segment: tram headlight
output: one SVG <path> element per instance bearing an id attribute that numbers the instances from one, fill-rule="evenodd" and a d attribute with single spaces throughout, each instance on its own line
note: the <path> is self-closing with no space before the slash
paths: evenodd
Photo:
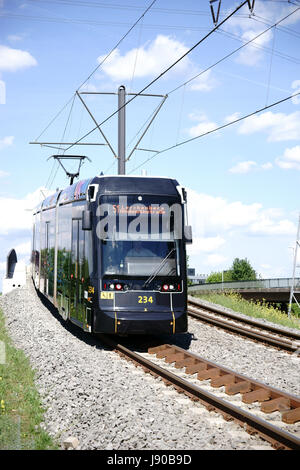
<path id="1" fill-rule="evenodd" d="M 163 284 L 160 288 L 158 285 L 158 289 L 164 292 L 173 291 L 173 292 L 180 291 L 181 289 L 181 285 L 179 284 Z"/>

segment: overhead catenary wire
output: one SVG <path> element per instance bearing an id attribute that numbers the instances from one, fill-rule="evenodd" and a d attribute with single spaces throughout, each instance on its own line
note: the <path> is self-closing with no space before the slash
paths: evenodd
<path id="1" fill-rule="evenodd" d="M 100 2 L 94 2 L 83 0 L 77 0 L 79 1 L 71 0 L 27 0 L 33 3 L 48 3 L 60 5 L 73 6 L 77 6 L 97 8 L 104 9 L 112 9 L 132 11 L 137 10 L 141 10 L 144 8 L 141 6 L 135 5 L 106 3 Z M 156 7 L 152 10 L 159 13 L 174 14 L 182 15 L 203 16 L 212 16 L 209 12 L 202 10 L 179 9 Z M 296 4 L 289 0 L 263 0 L 267 3 L 290 4 Z M 248 17 L 248 15 L 240 14 L 239 13 L 238 17 Z M 220 13 L 220 17 L 224 16 L 224 14 Z"/>
<path id="2" fill-rule="evenodd" d="M 286 32 L 284 33 L 289 34 L 295 37 L 300 38 L 300 33 L 292 29 L 285 26 L 279 26 L 281 27 L 277 27 L 279 31 Z M 255 21 L 266 25 L 270 25 L 270 21 L 267 19 L 259 15 L 255 14 L 256 15 L 251 15 L 251 19 Z"/>
<path id="3" fill-rule="evenodd" d="M 84 1 L 64 0 L 29 0 L 30 2 L 35 3 L 50 3 L 62 5 L 78 6 L 107 9 L 128 10 L 142 10 L 144 7 L 136 5 L 117 4 L 109 3 Z M 198 10 L 177 9 L 173 9 L 157 7 L 152 9 L 159 13 L 174 14 L 178 14 L 182 15 L 184 14 L 189 15 L 210 16 L 210 12 Z"/>
<path id="4" fill-rule="evenodd" d="M 248 0 L 245 0 L 238 6 L 223 20 L 211 30 L 203 37 L 175 61 L 149 83 L 122 106 L 112 113 L 104 120 L 79 139 L 66 149 L 68 150 L 93 132 L 100 126 L 101 126 L 118 113 L 119 111 L 130 103 L 161 78 L 182 60 L 186 57 L 195 49 L 216 31 L 238 11 L 245 5 L 248 4 Z"/>
<path id="5" fill-rule="evenodd" d="M 141 39 L 143 26 L 143 18 L 139 27 L 138 42 L 136 49 L 135 59 L 133 69 L 129 90 L 132 92 L 132 87 L 135 75 L 139 52 Z"/>
<path id="6" fill-rule="evenodd" d="M 92 72 L 82 83 L 78 88 L 77 91 L 79 91 L 82 87 L 103 64 L 111 55 L 115 50 L 121 43 L 129 34 L 135 27 L 144 17 L 148 11 L 149 11 L 156 1 L 157 0 L 153 0 L 151 3 L 142 14 L 135 22 L 131 27 L 122 37 L 117 43 L 114 47 L 105 57 Z"/>
<path id="7" fill-rule="evenodd" d="M 85 20 L 77 18 L 66 18 L 26 15 L 6 13 L 4 14 L 0 12 L 0 17 L 10 18 L 14 19 L 35 21 L 39 22 L 43 22 L 58 23 L 67 24 L 88 25 L 97 27 L 102 26 L 127 27 L 132 25 L 130 23 L 111 21 L 107 21 Z M 209 27 L 193 27 L 181 25 L 169 25 L 157 23 L 155 24 L 145 24 L 143 29 L 150 29 L 150 30 L 163 28 L 173 30 L 186 30 L 187 28 L 193 31 L 198 31 L 209 30 Z"/>
<path id="8" fill-rule="evenodd" d="M 54 117 L 35 140 L 36 142 L 40 138 L 57 118 L 70 103 L 75 95 L 76 95 L 76 91 L 78 92 L 83 86 L 102 65 L 108 58 L 117 48 L 121 43 L 128 35 L 138 23 L 145 15 L 151 8 L 152 6 L 156 1 L 157 0 L 153 0 L 140 17 L 135 22 L 130 28 L 122 37 L 101 62 L 78 87 L 75 92 L 72 96 L 65 104 L 63 107 Z"/>
<path id="9" fill-rule="evenodd" d="M 300 64 L 300 60 L 296 57 L 286 54 L 265 46 L 263 46 L 259 44 L 252 44 L 252 47 L 262 50 L 279 57 L 283 59 L 296 64 Z M 247 41 L 243 39 L 237 35 L 224 30 L 220 30 L 218 33 L 238 41 L 241 42 L 245 42 Z M 277 25 L 273 25 L 270 27 L 277 27 Z"/>
<path id="10" fill-rule="evenodd" d="M 227 59 L 232 56 L 251 43 L 256 40 L 261 36 L 269 31 L 274 28 L 275 28 L 282 22 L 295 13 L 300 10 L 300 7 L 299 7 L 292 12 L 282 18 L 275 23 L 270 26 L 266 29 L 258 34 L 254 37 L 237 48 L 224 56 L 213 64 L 206 68 L 202 71 L 183 83 L 179 85 L 173 89 L 169 91 L 168 92 L 168 96 L 169 95 L 173 93 L 202 75 L 207 72 L 214 67 Z"/>
<path id="11" fill-rule="evenodd" d="M 223 129 L 239 122 L 257 114 L 287 101 L 295 97 L 300 95 L 300 91 L 291 95 L 269 105 L 247 114 L 239 118 L 233 120 L 227 123 L 215 128 L 196 136 L 176 144 L 157 152 L 153 155 L 137 166 L 128 174 L 132 173 L 144 165 L 157 156 L 166 152 L 170 150 L 186 144 L 218 131 L 219 130 Z"/>

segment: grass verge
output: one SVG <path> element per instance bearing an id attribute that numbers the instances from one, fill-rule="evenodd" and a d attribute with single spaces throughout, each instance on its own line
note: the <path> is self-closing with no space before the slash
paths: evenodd
<path id="1" fill-rule="evenodd" d="M 22 351 L 15 348 L 5 328 L 4 316 L 0 309 L 0 450 L 43 450 L 58 449 L 58 445 L 53 440 L 40 426 L 43 420 L 44 412 L 39 394 L 34 383 L 34 372 L 31 367 L 28 359 Z"/>
<path id="2" fill-rule="evenodd" d="M 251 317 L 260 318 L 264 319 L 277 324 L 292 328 L 300 329 L 300 319 L 293 315 L 289 318 L 286 313 L 277 308 L 270 305 L 265 302 L 253 301 L 248 301 L 242 298 L 239 294 L 233 293 L 226 294 L 214 293 L 209 294 L 197 294 L 194 296 L 213 303 L 218 304 Z"/>

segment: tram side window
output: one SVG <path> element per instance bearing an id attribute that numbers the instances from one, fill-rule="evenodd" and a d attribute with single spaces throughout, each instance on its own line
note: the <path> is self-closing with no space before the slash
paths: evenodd
<path id="1" fill-rule="evenodd" d="M 76 280 L 78 277 L 78 223 L 80 222 L 76 219 L 72 221 L 72 236 L 71 263 L 71 272 Z"/>
<path id="2" fill-rule="evenodd" d="M 79 275 L 80 279 L 84 279 L 86 278 L 85 271 L 86 273 L 85 264 L 85 231 L 83 231 L 81 225 L 81 220 L 79 223 L 79 235 L 78 239 L 79 247 Z"/>
<path id="3" fill-rule="evenodd" d="M 85 256 L 84 261 L 84 277 L 87 278 L 92 275 L 92 273 L 94 269 L 94 263 L 92 239 L 92 232 L 90 231 L 85 231 L 84 233 L 85 238 L 84 255 Z"/>
<path id="4" fill-rule="evenodd" d="M 36 268 L 39 269 L 39 265 L 40 247 L 40 214 L 37 214 L 36 219 L 36 231 L 35 244 L 36 256 L 35 258 Z"/>
<path id="5" fill-rule="evenodd" d="M 70 207 L 66 206 L 62 206 L 59 208 L 58 219 L 59 217 L 58 230 L 58 244 L 57 267 L 58 285 L 60 289 L 66 288 L 66 283 L 70 280 L 71 250 L 71 232 Z"/>

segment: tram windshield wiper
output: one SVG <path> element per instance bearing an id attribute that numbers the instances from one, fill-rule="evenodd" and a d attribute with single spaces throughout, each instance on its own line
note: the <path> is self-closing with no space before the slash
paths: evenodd
<path id="1" fill-rule="evenodd" d="M 158 267 L 154 270 L 145 282 L 142 287 L 144 287 L 148 284 L 156 277 L 158 273 L 161 269 L 163 266 L 165 262 L 169 257 L 175 250 L 175 248 L 172 248 L 161 262 Z"/>

